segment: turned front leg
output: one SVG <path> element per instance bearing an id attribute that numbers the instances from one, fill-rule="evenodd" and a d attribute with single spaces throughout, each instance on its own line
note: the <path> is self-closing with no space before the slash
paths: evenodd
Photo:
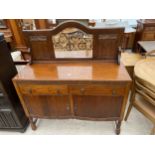
<path id="1" fill-rule="evenodd" d="M 30 116 L 29 119 L 31 126 L 32 130 L 36 130 L 37 129 L 36 125 L 37 119 L 33 120 L 32 116 L 31 118 Z"/>
<path id="2" fill-rule="evenodd" d="M 123 121 L 118 120 L 115 122 L 116 126 L 115 132 L 118 136 L 120 134 L 121 126 L 121 122 Z"/>

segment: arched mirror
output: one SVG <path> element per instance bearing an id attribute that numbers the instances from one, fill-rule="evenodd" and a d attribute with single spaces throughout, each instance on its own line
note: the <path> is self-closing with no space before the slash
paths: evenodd
<path id="1" fill-rule="evenodd" d="M 53 36 L 52 37 L 53 42 L 54 46 L 55 56 L 57 58 L 92 58 L 92 49 L 93 39 L 93 35 L 85 33 L 85 32 L 77 28 L 66 28 L 57 34 Z"/>

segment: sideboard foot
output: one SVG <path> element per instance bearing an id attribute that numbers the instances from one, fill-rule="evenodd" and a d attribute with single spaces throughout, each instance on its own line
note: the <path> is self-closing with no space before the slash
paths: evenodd
<path id="1" fill-rule="evenodd" d="M 120 134 L 121 126 L 121 121 L 117 120 L 119 121 L 115 121 L 116 127 L 115 132 L 118 136 Z"/>
<path id="2" fill-rule="evenodd" d="M 31 118 L 30 116 L 29 119 L 31 126 L 32 130 L 36 130 L 37 129 L 36 125 L 37 119 L 33 120 L 32 116 Z"/>

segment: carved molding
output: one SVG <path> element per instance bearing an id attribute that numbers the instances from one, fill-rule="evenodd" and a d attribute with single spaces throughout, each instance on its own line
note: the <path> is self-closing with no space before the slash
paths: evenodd
<path id="1" fill-rule="evenodd" d="M 30 41 L 47 41 L 47 36 L 30 36 Z"/>
<path id="2" fill-rule="evenodd" d="M 98 36 L 98 39 L 103 39 L 101 40 L 110 39 L 117 39 L 117 35 L 115 34 L 106 34 L 104 35 L 102 34 Z"/>

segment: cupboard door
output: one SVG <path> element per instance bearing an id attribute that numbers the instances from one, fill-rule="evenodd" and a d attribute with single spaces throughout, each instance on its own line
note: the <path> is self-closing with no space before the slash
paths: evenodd
<path id="1" fill-rule="evenodd" d="M 23 95 L 24 100 L 29 112 L 31 116 L 36 117 L 48 118 L 53 117 L 65 117 L 70 115 L 70 111 L 69 98 L 66 94 L 66 96 L 48 96 L 50 95 L 44 96 L 33 96 Z"/>
<path id="2" fill-rule="evenodd" d="M 94 96 L 88 95 L 90 96 L 75 95 L 77 96 L 73 96 L 74 106 L 75 111 L 75 115 L 80 117 L 95 118 L 107 118 L 120 117 L 122 104 L 123 102 L 123 97 L 121 96 Z"/>

